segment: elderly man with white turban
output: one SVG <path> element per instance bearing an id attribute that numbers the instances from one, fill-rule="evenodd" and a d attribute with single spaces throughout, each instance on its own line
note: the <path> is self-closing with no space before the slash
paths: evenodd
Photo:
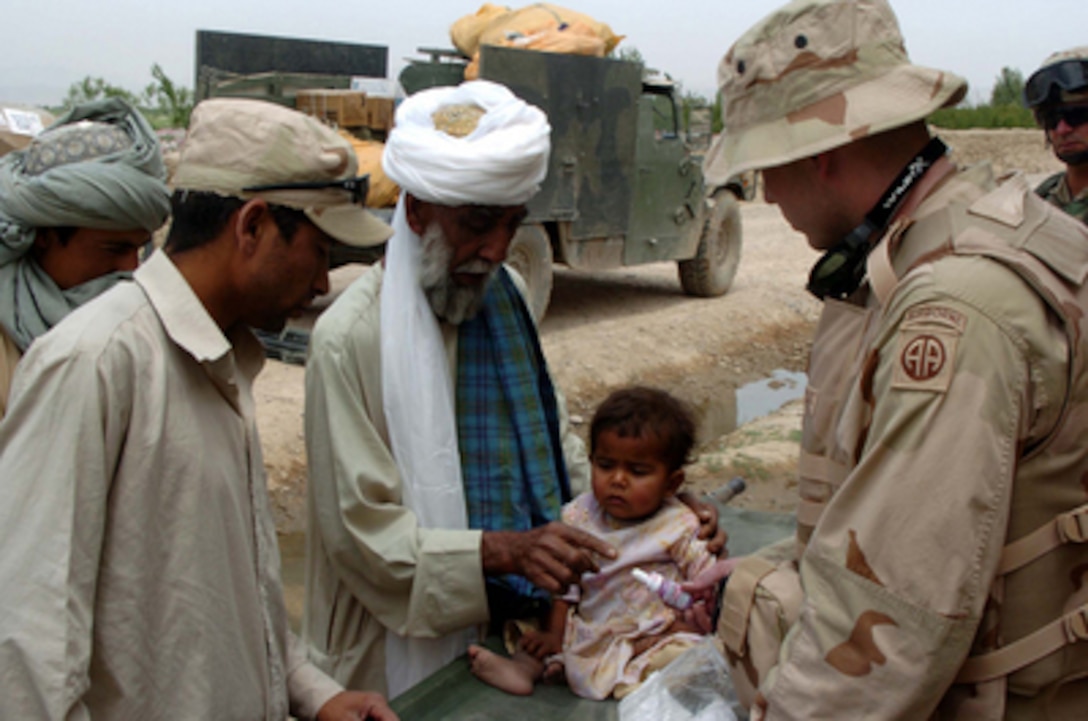
<path id="1" fill-rule="evenodd" d="M 544 114 L 498 85 L 477 80 L 458 87 L 426 90 L 401 103 L 383 159 L 384 170 L 402 189 L 384 264 L 362 276 L 323 314 L 313 333 L 306 380 L 306 434 L 310 473 L 306 605 L 303 632 L 315 661 L 344 685 L 385 690 L 393 697 L 465 651 L 478 625 L 494 618 L 527 614 L 596 564 L 595 554 L 613 555 L 611 547 L 555 521 L 570 492 L 568 461 L 584 476 L 584 451 L 566 427 L 531 318 L 511 274 L 501 265 L 510 243 L 547 169 L 550 129 Z"/>
<path id="2" fill-rule="evenodd" d="M 170 206 L 163 162 L 157 140 L 146 120 L 123 100 L 113 98 L 77 106 L 27 146 L 0 159 L 0 417 L 4 414 L 15 365 L 32 341 L 84 302 L 100 294 L 136 268 L 139 251 L 168 217 Z"/>
<path id="3" fill-rule="evenodd" d="M 551 131 L 543 113 L 494 83 L 477 81 L 421 92 L 401 104 L 383 159 L 384 170 L 403 188 L 384 265 L 373 268 L 348 289 L 320 319 L 312 337 L 306 384 L 306 434 L 310 474 L 306 605 L 303 632 L 315 661 L 347 686 L 386 689 L 392 698 L 468 649 L 479 624 L 540 616 L 547 611 L 551 597 L 615 551 L 592 537 L 556 522 L 562 503 L 589 481 L 582 442 L 570 431 L 515 276 L 501 266 L 510 243 L 547 170 Z M 704 537 L 717 530 L 717 514 L 700 505 Z M 719 533 L 710 545 L 721 548 L 725 536 Z"/>

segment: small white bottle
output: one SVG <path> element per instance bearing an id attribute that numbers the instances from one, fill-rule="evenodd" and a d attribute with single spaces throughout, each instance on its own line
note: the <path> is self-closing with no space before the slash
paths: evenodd
<path id="1" fill-rule="evenodd" d="M 690 607 L 693 601 L 691 595 L 682 590 L 679 583 L 670 580 L 656 572 L 647 572 L 635 567 L 632 572 L 635 578 L 644 584 L 654 592 L 668 605 L 679 610 L 684 610 Z"/>

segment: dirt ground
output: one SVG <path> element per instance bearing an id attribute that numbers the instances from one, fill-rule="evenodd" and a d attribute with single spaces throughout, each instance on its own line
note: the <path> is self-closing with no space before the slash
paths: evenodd
<path id="1" fill-rule="evenodd" d="M 557 268 L 551 305 L 541 327 L 542 344 L 557 385 L 566 396 L 572 419 L 583 432 L 596 404 L 613 388 L 634 382 L 662 387 L 692 403 L 700 415 L 702 437 L 699 460 L 688 470 L 689 488 L 700 493 L 717 488 L 737 474 L 746 477 L 750 487 L 734 504 L 769 510 L 792 510 L 801 415 L 799 402 L 791 402 L 737 428 L 736 418 L 751 415 L 753 403 L 743 391 L 758 381 L 756 397 L 773 398 L 776 390 L 797 397 L 802 385 L 791 380 L 802 376 L 819 304 L 803 288 L 816 254 L 782 218 L 777 208 L 757 201 L 742 205 L 744 251 L 734 286 L 726 296 L 712 299 L 689 298 L 681 292 L 675 264 L 658 264 L 592 274 Z M 285 534 L 296 534 L 304 529 L 306 466 L 302 426 L 303 368 L 270 361 L 257 382 L 258 418 L 278 529 Z M 942 131 L 957 161 L 969 165 L 989 157 L 998 173 L 1019 170 L 1035 180 L 1062 167 L 1044 146 L 1041 132 L 1034 130 Z M 364 269 L 357 265 L 334 270 L 332 297 Z M 768 380 L 776 370 L 793 372 L 783 380 Z"/>

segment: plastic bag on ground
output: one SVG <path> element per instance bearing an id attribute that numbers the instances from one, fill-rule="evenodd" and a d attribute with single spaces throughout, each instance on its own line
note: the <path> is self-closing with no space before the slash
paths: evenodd
<path id="1" fill-rule="evenodd" d="M 619 721 L 735 721 L 747 719 L 747 714 L 737 700 L 725 661 L 713 638 L 709 637 L 684 653 L 663 669 L 651 675 L 640 687 L 619 702 Z"/>

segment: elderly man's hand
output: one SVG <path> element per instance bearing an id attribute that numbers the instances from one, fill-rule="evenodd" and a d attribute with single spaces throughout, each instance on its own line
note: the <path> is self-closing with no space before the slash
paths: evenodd
<path id="1" fill-rule="evenodd" d="M 374 692 L 344 691 L 334 696 L 321 707 L 317 715 L 317 721 L 399 721 L 397 716 L 391 709 L 382 695 Z"/>
<path id="2" fill-rule="evenodd" d="M 577 583 L 584 572 L 599 570 L 598 558 L 614 559 L 617 552 L 612 546 L 585 532 L 558 522 L 552 523 L 523 532 L 492 531 L 482 533 L 481 554 L 485 575 L 497 575 L 512 573 L 523 576 L 538 587 L 552 593 L 564 592 L 570 584 Z"/>

